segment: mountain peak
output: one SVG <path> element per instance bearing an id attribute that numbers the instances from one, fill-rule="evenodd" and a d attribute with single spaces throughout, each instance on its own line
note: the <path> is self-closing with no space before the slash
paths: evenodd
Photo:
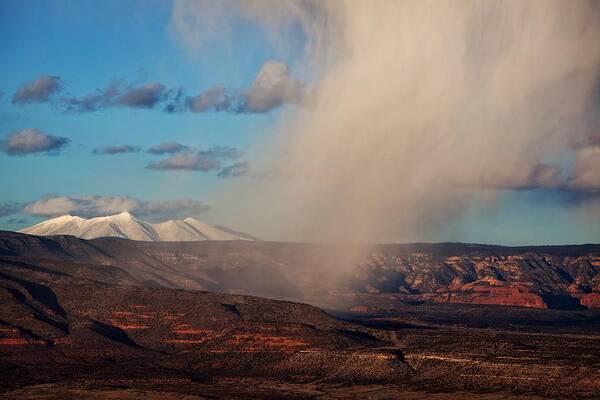
<path id="1" fill-rule="evenodd" d="M 53 220 L 57 221 L 60 220 L 66 220 L 81 219 L 80 217 L 71 215 L 70 214 L 67 214 L 63 215 L 52 218 L 50 219 Z"/>
<path id="2" fill-rule="evenodd" d="M 79 223 L 82 221 L 86 221 L 85 219 L 78 216 L 74 216 L 69 214 L 64 214 L 66 215 L 57 216 L 44 221 L 36 225 L 62 224 L 71 223 Z"/>
<path id="3" fill-rule="evenodd" d="M 54 235 L 71 235 L 87 239 L 110 236 L 143 241 L 193 241 L 216 240 L 252 240 L 252 237 L 221 227 L 212 226 L 189 216 L 183 220 L 170 220 L 155 224 L 138 219 L 126 210 L 117 214 L 97 217 L 89 219 L 68 215 L 51 219 L 20 231 L 28 234 L 45 236 Z"/>
<path id="4" fill-rule="evenodd" d="M 127 211 L 123 211 L 123 212 L 109 216 L 112 218 L 119 219 L 135 219 L 135 217 Z"/>

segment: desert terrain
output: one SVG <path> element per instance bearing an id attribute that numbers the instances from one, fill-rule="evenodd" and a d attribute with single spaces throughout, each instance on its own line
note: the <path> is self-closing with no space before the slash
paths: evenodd
<path id="1" fill-rule="evenodd" d="M 437 398 L 595 398 L 600 390 L 600 311 L 591 303 L 577 302 L 573 284 L 593 295 L 598 281 L 598 246 L 555 248 L 540 250 L 461 245 L 422 245 L 414 256 L 415 246 L 377 246 L 364 264 L 359 265 L 352 276 L 338 276 L 306 290 L 313 281 L 319 254 L 326 263 L 336 262 L 342 253 L 318 245 L 236 242 L 150 243 L 118 239 L 84 240 L 67 236 L 45 238 L 6 232 L 0 238 L 1 285 L 0 344 L 3 398 Z M 451 258 L 455 264 L 437 265 L 438 260 Z M 328 285 L 344 281 L 343 291 Z M 548 301 L 552 296 L 565 296 L 562 302 Z M 539 301 L 519 302 L 539 295 Z M 495 278 L 476 278 L 494 272 Z"/>

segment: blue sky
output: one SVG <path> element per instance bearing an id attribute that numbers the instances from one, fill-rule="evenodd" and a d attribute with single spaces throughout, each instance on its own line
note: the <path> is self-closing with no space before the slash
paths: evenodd
<path id="1" fill-rule="evenodd" d="M 69 138 L 72 142 L 57 155 L 34 154 L 18 157 L 0 154 L 0 180 L 4 189 L 0 194 L 0 202 L 31 202 L 48 195 L 74 196 L 79 195 L 130 196 L 147 200 L 168 200 L 172 198 L 201 198 L 219 182 L 216 174 L 190 171 L 172 172 L 145 170 L 145 166 L 158 157 L 143 152 L 105 156 L 92 154 L 92 150 L 99 146 L 134 144 L 144 149 L 162 142 L 171 141 L 202 149 L 214 146 L 231 146 L 243 151 L 263 134 L 277 117 L 278 109 L 268 113 L 244 114 L 218 113 L 188 113 L 168 114 L 155 109 L 111 108 L 89 113 L 64 112 L 45 103 L 19 105 L 11 104 L 11 95 L 24 83 L 44 74 L 58 76 L 65 82 L 63 91 L 75 96 L 82 96 L 104 87 L 115 78 L 135 83 L 159 82 L 169 87 L 182 88 L 191 95 L 204 91 L 216 84 L 238 89 L 250 85 L 264 61 L 275 58 L 282 60 L 281 54 L 276 54 L 258 29 L 247 26 L 237 27 L 236 40 L 230 46 L 219 43 L 210 44 L 199 54 L 192 54 L 174 39 L 169 27 L 171 4 L 166 1 L 106 1 L 101 8 L 96 1 L 5 1 L 0 4 L 0 56 L 2 60 L 0 87 L 3 93 L 0 103 L 0 137 L 27 128 L 36 128 L 48 134 Z M 0 222 L 3 229 L 16 229 L 42 218 L 25 218 L 26 222 L 8 222 L 8 216 Z M 182 180 L 174 193 L 164 193 L 162 181 Z"/>
<path id="2" fill-rule="evenodd" d="M 326 204 L 328 198 L 343 197 L 323 173 L 341 165 L 338 184 L 349 177 L 357 186 L 348 192 L 361 193 L 361 176 L 370 176 L 368 171 L 385 171 L 394 182 L 409 180 L 416 170 L 437 166 L 440 174 L 456 179 L 455 172 L 466 175 L 456 182 L 495 193 L 489 196 L 448 196 L 449 202 L 464 204 L 433 230 L 426 203 L 444 210 L 444 199 L 429 201 L 439 194 L 436 178 L 422 183 L 424 199 L 410 204 L 400 185 L 389 192 L 401 203 L 416 209 L 411 214 L 417 229 L 397 237 L 417 241 L 461 241 L 517 244 L 598 242 L 600 238 L 598 173 L 594 170 L 600 159 L 598 98 L 589 101 L 572 82 L 570 71 L 583 71 L 584 85 L 597 85 L 597 67 L 586 52 L 563 57 L 555 70 L 549 68 L 541 85 L 535 76 L 519 76 L 523 98 L 507 98 L 505 104 L 527 105 L 506 120 L 499 117 L 483 133 L 471 126 L 472 119 L 457 122 L 456 140 L 428 142 L 410 131 L 410 115 L 395 119 L 398 104 L 369 103 L 374 92 L 384 98 L 416 83 L 416 97 L 403 99 L 407 104 L 429 96 L 427 83 L 408 75 L 421 60 L 440 59 L 442 66 L 452 55 L 431 52 L 426 41 L 432 40 L 432 49 L 453 50 L 428 35 L 412 59 L 403 59 L 400 49 L 412 48 L 413 35 L 432 22 L 432 29 L 445 29 L 431 18 L 439 11 L 427 11 L 421 23 L 416 13 L 413 29 L 400 30 L 393 15 L 366 12 L 356 3 L 356 16 L 341 7 L 340 15 L 358 22 L 342 33 L 353 38 L 346 44 L 351 52 L 326 51 L 320 63 L 307 64 L 305 51 L 310 28 L 336 20 L 336 7 L 312 8 L 275 32 L 287 40 L 277 45 L 257 19 L 230 16 L 215 24 L 221 40 L 208 40 L 201 46 L 188 46 L 174 27 L 174 3 L 166 0 L 72 1 L 3 0 L 0 9 L 0 229 L 16 230 L 64 212 L 92 216 L 120 211 L 124 201 L 133 213 L 147 219 L 177 218 L 191 214 L 214 224 L 225 223 L 269 239 L 303 239 L 296 236 L 269 236 L 268 232 L 285 232 L 267 227 L 285 222 L 264 220 L 284 208 L 299 224 L 313 219 L 326 226 L 320 215 L 328 211 L 314 209 L 312 219 L 294 215 L 293 204 L 268 202 L 251 192 L 277 193 L 277 189 L 255 169 L 256 150 L 274 133 L 286 136 L 286 130 L 276 130 L 282 120 L 294 113 L 311 89 L 322 83 L 312 75 L 326 70 L 331 57 L 345 68 L 331 70 L 348 76 L 338 88 L 323 78 L 321 107 L 307 112 L 323 130 L 299 127 L 291 143 L 298 143 L 296 162 L 311 164 L 313 149 L 322 155 L 309 180 L 321 189 L 304 195 L 307 204 Z M 466 54 L 457 71 L 507 64 L 505 49 L 488 44 L 489 52 Z M 486 119 L 505 99 L 493 97 L 488 104 L 477 90 L 461 106 L 461 112 Z M 379 15 L 373 29 L 381 27 L 387 41 L 374 34 L 364 48 L 352 35 L 354 26 L 359 33 L 370 15 Z M 594 40 L 595 28 L 586 37 L 577 36 L 586 30 L 560 31 L 549 39 L 565 38 L 557 52 L 573 50 L 568 41 Z M 552 99 L 566 96 L 588 107 L 581 115 L 556 109 Z M 428 162 L 429 148 L 467 161 L 464 169 L 453 160 L 447 165 Z M 422 164 L 400 164 L 400 156 L 389 165 L 381 154 L 398 153 L 408 160 L 425 148 Z M 329 122 L 331 113 L 347 107 L 357 115 L 338 114 L 340 125 L 354 128 L 338 134 Z M 437 122 L 436 114 L 447 106 L 435 91 L 431 96 L 433 106 L 422 119 Z M 146 150 L 165 141 L 183 145 L 177 153 L 151 154 Z M 374 81 L 357 96 L 353 72 Z M 365 143 L 357 150 L 355 167 L 342 143 Z M 138 151 L 107 155 L 107 147 L 133 145 Z M 534 58 L 526 54 L 524 59 L 508 60 L 538 71 Z M 462 145 L 470 143 L 499 147 L 485 150 L 501 157 L 485 157 L 480 149 Z M 389 116 L 393 129 L 377 131 L 376 121 Z M 244 202 L 245 219 L 231 211 L 249 195 L 254 201 Z M 465 88 L 480 87 L 482 77 L 466 77 Z M 517 145 L 527 149 L 522 159 L 507 151 Z M 543 62 L 549 46 L 533 47 Z M 481 37 L 494 41 L 504 33 L 501 29 Z M 388 70 L 387 80 L 363 72 Z M 82 108 L 93 96 L 103 99 L 92 104 L 93 112 Z M 185 4 L 184 11 L 205 10 L 194 2 Z M 387 221 L 387 209 L 367 210 Z M 373 186 L 385 193 L 391 188 L 383 178 L 378 185 Z M 580 135 L 576 142 L 555 139 L 568 134 Z M 493 95 L 508 96 L 511 81 Z M 453 91 L 455 80 L 434 82 Z M 214 193 L 234 193 L 234 199 L 221 199 Z M 531 132 L 517 133 L 531 118 Z M 396 63 L 405 66 L 406 76 L 397 73 Z M 550 141 L 545 131 L 561 131 Z M 393 147 L 413 142 L 415 149 Z M 252 220 L 265 230 L 254 232 Z M 361 118 L 365 120 L 367 129 L 360 129 Z M 332 141 L 324 136 L 332 128 Z M 332 14 L 320 20 L 320 12 Z M 176 112 L 164 111 L 170 105 Z"/>

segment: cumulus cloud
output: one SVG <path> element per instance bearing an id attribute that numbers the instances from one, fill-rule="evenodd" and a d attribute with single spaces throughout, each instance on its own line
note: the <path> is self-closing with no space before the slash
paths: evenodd
<path id="1" fill-rule="evenodd" d="M 588 213 L 596 214 L 600 203 L 600 151 L 600 146 L 587 146 L 575 150 L 575 156 L 572 162 L 559 166 L 548 164 L 531 162 L 527 165 L 519 168 L 508 168 L 507 173 L 493 175 L 487 174 L 476 186 L 472 182 L 465 188 L 471 188 L 510 191 L 527 191 L 534 192 L 541 196 L 540 201 L 569 209 L 576 208 L 585 209 Z"/>
<path id="2" fill-rule="evenodd" d="M 157 155 L 172 154 L 178 153 L 190 150 L 188 146 L 178 143 L 174 142 L 163 142 L 148 149 L 148 153 Z"/>
<path id="3" fill-rule="evenodd" d="M 27 128 L 20 131 L 10 134 L 2 141 L 0 141 L 0 150 L 11 156 L 22 156 L 37 153 L 56 154 L 71 142 L 68 138 L 50 135 L 34 128 Z"/>
<path id="4" fill-rule="evenodd" d="M 118 98 L 117 102 L 122 105 L 137 108 L 152 108 L 157 104 L 165 99 L 167 89 L 165 85 L 156 82 L 146 84 L 136 87 L 130 89 L 124 93 Z"/>
<path id="5" fill-rule="evenodd" d="M 176 96 L 173 91 L 168 89 L 165 85 L 157 82 L 148 83 L 135 86 L 127 84 L 120 80 L 113 80 L 104 89 L 99 89 L 95 92 L 81 97 L 62 97 L 61 104 L 65 111 L 76 112 L 91 112 L 110 107 L 121 106 L 133 108 L 153 108 L 159 104 L 170 100 L 171 96 Z"/>
<path id="6" fill-rule="evenodd" d="M 91 112 L 114 105 L 115 100 L 121 91 L 122 82 L 113 79 L 105 88 L 97 90 L 96 92 L 80 97 L 66 97 L 62 98 L 62 105 L 65 111 L 76 112 Z"/>
<path id="7" fill-rule="evenodd" d="M 250 87 L 246 89 L 233 89 L 217 85 L 195 96 L 186 96 L 182 89 L 169 88 L 164 84 L 156 82 L 134 85 L 121 80 L 113 80 L 105 87 L 83 96 L 64 95 L 58 99 L 56 104 L 63 110 L 69 112 L 93 112 L 111 107 L 123 107 L 151 109 L 161 105 L 163 111 L 170 113 L 189 111 L 197 113 L 206 112 L 255 113 L 264 113 L 283 105 L 300 102 L 303 95 L 303 88 L 301 82 L 292 78 L 287 65 L 277 60 L 268 60 L 261 67 Z M 62 80 L 56 76 L 43 75 L 32 81 L 24 84 L 13 96 L 13 104 L 19 104 L 34 102 L 46 102 L 63 88 Z"/>
<path id="8" fill-rule="evenodd" d="M 112 214 L 124 211 L 130 211 L 134 209 L 138 206 L 139 201 L 133 198 L 125 197 L 87 196 L 77 197 L 54 196 L 50 196 L 25 205 L 24 211 L 29 214 L 39 216 L 55 216 L 68 214 L 88 217 Z"/>
<path id="9" fill-rule="evenodd" d="M 218 177 L 223 178 L 227 178 L 240 177 L 246 175 L 250 170 L 250 164 L 247 162 L 238 162 L 224 168 L 218 173 Z"/>
<path id="10" fill-rule="evenodd" d="M 527 169 L 523 169 L 521 174 L 513 172 L 499 179 L 493 179 L 482 183 L 480 187 L 490 189 L 529 190 L 543 189 L 563 192 L 565 199 L 596 197 L 600 194 L 600 144 L 576 149 L 574 160 L 571 165 L 564 167 L 542 163 L 533 164 Z"/>
<path id="11" fill-rule="evenodd" d="M 162 201 L 146 201 L 131 197 L 105 196 L 50 196 L 26 205 L 23 211 L 32 215 L 50 217 L 69 214 L 88 218 L 92 217 L 110 215 L 126 211 L 130 212 L 135 215 L 153 220 L 160 220 L 185 217 L 198 214 L 211 209 L 205 203 L 190 199 L 181 199 Z"/>
<path id="12" fill-rule="evenodd" d="M 243 101 L 239 112 L 259 113 L 269 111 L 286 103 L 296 103 L 300 101 L 302 97 L 302 87 L 301 83 L 291 77 L 287 65 L 275 60 L 268 60 L 261 68 L 256 78 L 249 89 L 243 95 Z"/>
<path id="13" fill-rule="evenodd" d="M 42 75 L 37 78 L 21 85 L 13 95 L 12 100 L 12 104 L 40 103 L 49 101 L 52 96 L 62 90 L 63 86 L 61 79 L 57 76 L 46 75 Z"/>
<path id="14" fill-rule="evenodd" d="M 220 111 L 227 111 L 231 110 L 232 106 L 236 101 L 235 94 L 222 87 L 218 86 L 210 89 L 194 97 L 187 97 L 186 104 L 190 111 L 195 112 Z"/>
<path id="15" fill-rule="evenodd" d="M 148 164 L 146 168 L 148 169 L 161 170 L 188 170 L 203 171 L 205 172 L 219 169 L 221 165 L 220 160 L 210 157 L 206 157 L 199 153 L 186 152 L 188 153 L 176 154 L 162 160 Z"/>
<path id="16" fill-rule="evenodd" d="M 171 155 L 170 157 L 148 164 L 146 169 L 165 170 L 190 170 L 207 172 L 221 169 L 222 161 L 228 159 L 233 159 L 241 157 L 242 153 L 237 149 L 226 146 L 213 146 L 207 150 L 199 151 L 193 151 L 189 150 L 185 152 Z"/>
<path id="17" fill-rule="evenodd" d="M 268 60 L 261 67 L 254 81 L 248 89 L 237 90 L 216 86 L 194 97 L 188 97 L 185 102 L 189 110 L 195 112 L 222 111 L 236 113 L 264 113 L 285 104 L 299 103 L 303 96 L 303 88 L 301 83 L 291 77 L 288 66 L 280 61 Z"/>
<path id="18" fill-rule="evenodd" d="M 130 145 L 117 145 L 113 146 L 106 146 L 95 148 L 92 153 L 100 155 L 113 155 L 123 153 L 135 153 L 140 151 L 142 149 L 138 146 Z"/>

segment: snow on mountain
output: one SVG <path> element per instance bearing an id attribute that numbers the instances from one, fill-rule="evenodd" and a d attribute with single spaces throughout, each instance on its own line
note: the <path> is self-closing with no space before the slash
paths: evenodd
<path id="1" fill-rule="evenodd" d="M 66 215 L 50 219 L 25 229 L 20 230 L 20 232 L 35 235 L 45 236 L 52 235 L 71 235 L 87 239 L 107 236 L 146 241 L 191 241 L 214 240 L 254 240 L 251 236 L 233 231 L 227 228 L 213 226 L 190 217 L 183 220 L 170 220 L 155 224 L 140 220 L 127 212 L 114 215 L 87 219 L 75 216 Z"/>

